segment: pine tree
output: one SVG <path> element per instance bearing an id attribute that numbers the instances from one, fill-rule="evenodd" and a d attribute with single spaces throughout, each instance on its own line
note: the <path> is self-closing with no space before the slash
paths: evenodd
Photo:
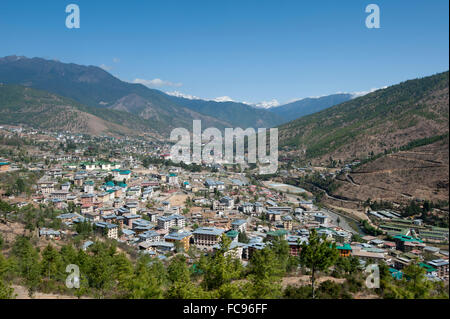
<path id="1" fill-rule="evenodd" d="M 334 264 L 338 257 L 338 252 L 336 248 L 334 243 L 332 244 L 323 238 L 319 237 L 315 229 L 313 229 L 310 234 L 308 244 L 304 243 L 301 244 L 300 263 L 303 266 L 309 268 L 311 275 L 311 286 L 312 298 L 315 298 L 315 281 L 317 272 L 327 270 L 330 266 Z"/>

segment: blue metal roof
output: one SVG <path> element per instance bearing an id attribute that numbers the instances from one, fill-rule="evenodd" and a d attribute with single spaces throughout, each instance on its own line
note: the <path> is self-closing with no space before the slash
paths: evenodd
<path id="1" fill-rule="evenodd" d="M 213 235 L 219 236 L 220 235 L 225 232 L 225 230 L 217 228 L 209 227 L 201 227 L 199 228 L 198 228 L 192 233 L 196 234 Z"/>

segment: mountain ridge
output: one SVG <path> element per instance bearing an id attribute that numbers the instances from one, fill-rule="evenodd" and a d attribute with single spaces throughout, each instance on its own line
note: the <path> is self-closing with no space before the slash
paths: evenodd
<path id="1" fill-rule="evenodd" d="M 30 58 L 10 56 L 8 57 L 0 58 L 0 82 L 26 86 L 67 97 L 87 106 L 103 109 L 116 109 L 139 116 L 143 115 L 145 120 L 149 120 L 149 127 L 161 133 L 167 134 L 174 127 L 183 127 L 188 128 L 192 126 L 192 120 L 199 119 L 205 122 L 204 126 L 212 126 L 222 129 L 226 127 L 241 125 L 271 127 L 279 124 L 270 114 L 263 111 L 253 113 L 248 111 L 248 105 L 233 103 L 221 105 L 230 108 L 227 112 L 217 115 L 216 102 L 209 102 L 208 107 L 202 106 L 204 113 L 197 112 L 198 107 L 181 99 L 176 98 L 161 91 L 149 88 L 141 84 L 125 82 L 115 77 L 106 71 L 96 66 L 85 66 L 72 63 L 66 63 L 38 58 Z M 245 117 L 239 116 L 239 112 L 244 113 Z"/>
<path id="2" fill-rule="evenodd" d="M 409 80 L 368 94 L 334 106 L 316 113 L 294 120 L 279 127 L 280 144 L 284 149 L 295 148 L 300 148 L 300 154 L 305 159 L 323 159 L 328 156 L 332 156 L 342 160 L 364 156 L 371 152 L 378 153 L 391 148 L 401 146 L 413 140 L 441 134 L 448 132 L 448 71 L 418 79 Z"/>

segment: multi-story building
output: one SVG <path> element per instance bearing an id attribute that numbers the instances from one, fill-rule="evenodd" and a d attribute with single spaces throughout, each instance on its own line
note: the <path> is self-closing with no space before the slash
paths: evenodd
<path id="1" fill-rule="evenodd" d="M 351 248 L 350 244 L 347 243 L 341 246 L 336 246 L 341 257 L 347 257 L 351 255 L 352 253 L 352 246 Z"/>
<path id="2" fill-rule="evenodd" d="M 172 185 L 178 185 L 178 175 L 175 173 L 170 173 L 168 176 L 168 183 Z"/>
<path id="3" fill-rule="evenodd" d="M 235 230 L 242 233 L 245 232 L 246 232 L 247 225 L 247 221 L 243 219 L 239 219 L 234 221 L 233 221 L 231 225 L 233 230 Z"/>
<path id="4" fill-rule="evenodd" d="M 168 242 L 179 243 L 183 248 L 185 252 L 189 250 L 190 246 L 190 240 L 192 237 L 192 233 L 188 232 L 176 232 L 168 234 L 163 238 Z"/>
<path id="5" fill-rule="evenodd" d="M 94 194 L 85 194 L 81 196 L 81 201 L 82 205 L 92 205 L 94 201 L 94 196 L 95 198 Z"/>
<path id="6" fill-rule="evenodd" d="M 53 191 L 51 194 L 51 198 L 54 199 L 65 200 L 69 194 L 69 192 L 68 191 L 58 190 L 57 191 Z"/>
<path id="7" fill-rule="evenodd" d="M 89 194 L 94 193 L 94 182 L 92 181 L 87 181 L 85 182 L 84 183 L 84 192 Z"/>
<path id="8" fill-rule="evenodd" d="M 138 235 L 141 241 L 152 242 L 158 242 L 162 240 L 162 235 L 157 232 L 153 230 L 148 230 L 150 231 L 146 231 Z"/>
<path id="9" fill-rule="evenodd" d="M 116 224 L 104 222 L 97 222 L 94 224 L 97 232 L 101 234 L 106 236 L 107 238 L 116 239 L 118 238 L 118 232 L 119 226 Z"/>
<path id="10" fill-rule="evenodd" d="M 43 182 L 38 182 L 38 185 L 40 190 L 43 195 L 47 195 L 52 193 L 53 191 L 54 193 L 54 187 L 55 183 L 51 181 L 41 181 Z"/>
<path id="11" fill-rule="evenodd" d="M 293 220 L 291 216 L 289 215 L 285 215 L 287 216 L 283 216 L 282 219 L 283 223 L 283 227 L 288 230 L 292 230 L 292 222 Z"/>
<path id="12" fill-rule="evenodd" d="M 449 261 L 447 260 L 441 259 L 437 259 L 435 260 L 429 261 L 428 264 L 429 265 L 433 267 L 437 270 L 437 273 L 438 277 L 443 278 L 444 278 L 448 277 L 449 273 Z"/>
<path id="13" fill-rule="evenodd" d="M 409 236 L 402 235 L 398 235 L 393 237 L 396 244 L 396 249 L 401 251 L 404 252 L 408 252 L 415 249 L 416 247 L 421 246 L 423 245 L 423 241 L 417 238 L 416 238 Z"/>
<path id="14" fill-rule="evenodd" d="M 164 229 L 165 230 L 169 230 L 169 228 L 173 227 L 184 228 L 185 226 L 186 221 L 185 217 L 177 214 L 172 214 L 174 215 L 166 216 L 162 216 L 157 218 L 157 222 L 158 228 Z"/>
<path id="15" fill-rule="evenodd" d="M 8 162 L 0 162 L 0 171 L 8 171 L 10 168 L 10 163 Z"/>
<path id="16" fill-rule="evenodd" d="M 113 169 L 112 172 L 113 172 L 113 176 L 114 180 L 120 182 L 124 180 L 128 181 L 131 177 L 131 171 L 129 170 Z"/>
<path id="17" fill-rule="evenodd" d="M 210 192 L 214 192 L 214 190 L 222 191 L 226 188 L 225 187 L 224 183 L 220 181 L 216 181 L 209 179 L 207 179 L 205 183 L 205 185 L 208 189 Z"/>
<path id="18" fill-rule="evenodd" d="M 234 199 L 228 196 L 225 196 L 221 198 L 219 202 L 220 202 L 220 206 L 221 206 L 228 209 L 233 209 L 234 207 Z"/>
<path id="19" fill-rule="evenodd" d="M 194 242 L 197 246 L 210 247 L 211 247 L 219 243 L 221 239 L 221 235 L 225 232 L 225 230 L 217 228 L 211 227 L 200 227 L 202 228 L 197 228 L 193 233 L 194 238 Z"/>

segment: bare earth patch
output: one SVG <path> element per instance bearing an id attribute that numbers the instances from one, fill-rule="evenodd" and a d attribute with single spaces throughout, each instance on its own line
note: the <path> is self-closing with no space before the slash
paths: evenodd
<path id="1" fill-rule="evenodd" d="M 36 292 L 32 298 L 29 297 L 27 288 L 17 285 L 12 285 L 13 290 L 14 288 L 14 293 L 17 295 L 15 299 L 78 299 L 77 297 L 68 295 L 42 293 L 40 292 Z M 80 299 L 87 299 L 89 298 L 83 297 Z"/>

